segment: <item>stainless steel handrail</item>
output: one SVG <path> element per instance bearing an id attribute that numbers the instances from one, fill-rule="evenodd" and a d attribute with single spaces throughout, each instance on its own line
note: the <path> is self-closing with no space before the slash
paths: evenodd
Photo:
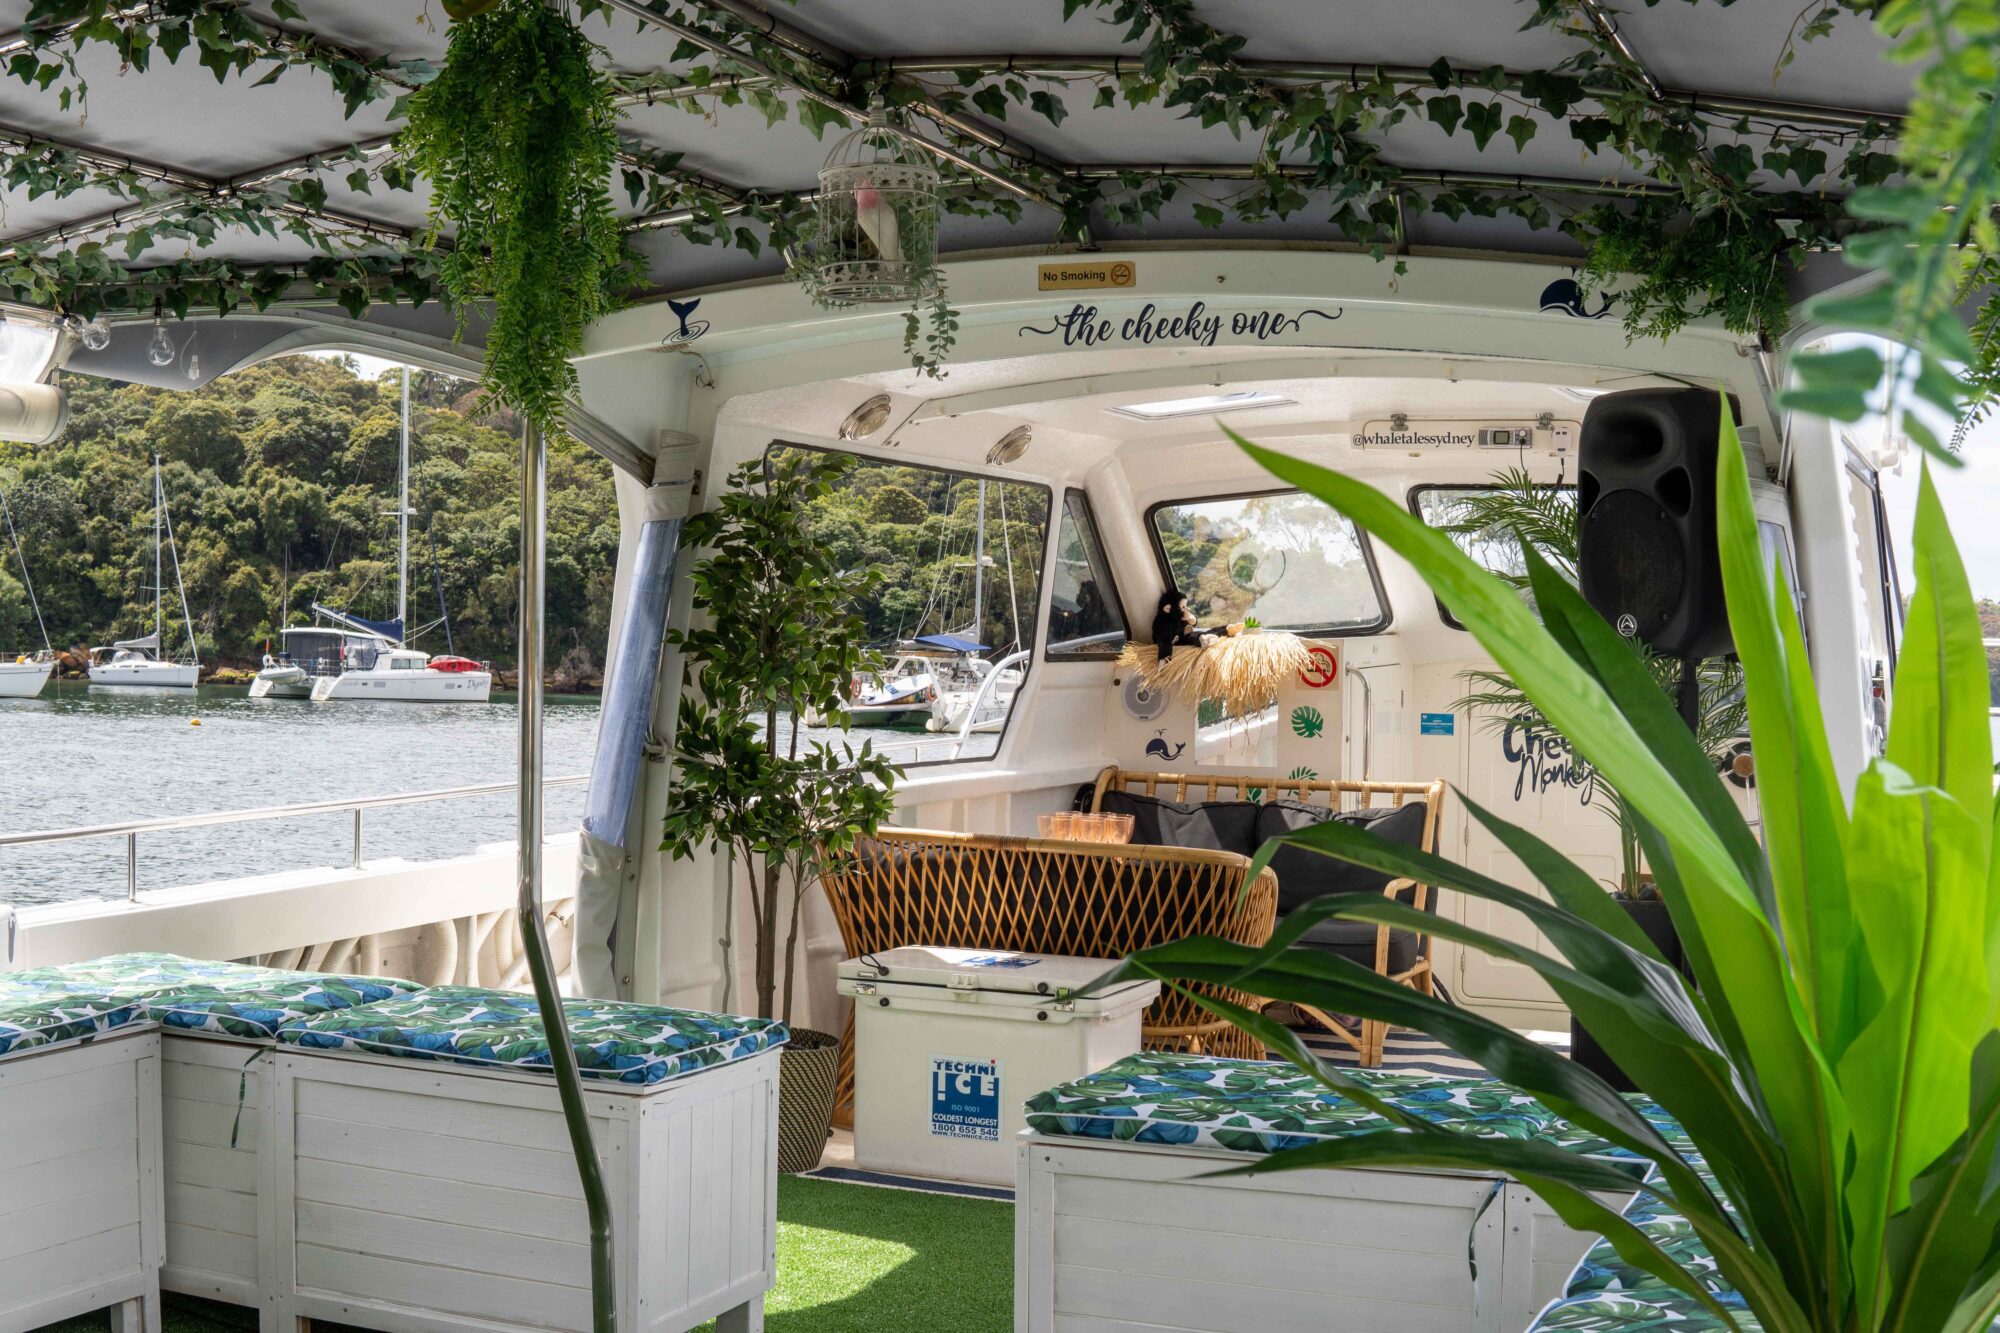
<path id="1" fill-rule="evenodd" d="M 353 816 L 352 867 L 363 868 L 363 815 L 366 810 L 444 800 L 513 793 L 519 789 L 519 782 L 505 782 L 369 797 L 359 797 L 230 811 L 221 811 L 0 835 L 0 848 L 111 836 L 126 837 L 126 888 L 128 901 L 137 897 L 138 838 L 139 834 L 350 811 Z M 543 779 L 542 787 L 583 785 L 589 780 L 586 774 Z"/>
<path id="2" fill-rule="evenodd" d="M 519 787 L 517 781 L 486 784 L 371 797 L 358 797 L 298 804 L 167 817 L 61 829 L 0 834 L 0 847 L 124 834 L 132 834 L 306 815 L 422 803 L 443 799 L 512 793 Z M 543 787 L 578 785 L 588 782 L 588 774 L 543 779 Z"/>

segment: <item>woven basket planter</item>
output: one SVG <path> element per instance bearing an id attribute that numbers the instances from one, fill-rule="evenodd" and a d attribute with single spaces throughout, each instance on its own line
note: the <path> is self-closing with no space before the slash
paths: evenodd
<path id="1" fill-rule="evenodd" d="M 831 1133 L 840 1062 L 841 1039 L 831 1034 L 806 1028 L 794 1028 L 781 1054 L 779 1104 L 779 1170 L 794 1175 L 818 1168 Z"/>

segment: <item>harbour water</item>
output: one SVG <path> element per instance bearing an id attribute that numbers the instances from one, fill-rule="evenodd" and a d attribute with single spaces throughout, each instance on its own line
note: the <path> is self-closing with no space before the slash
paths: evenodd
<path id="1" fill-rule="evenodd" d="M 512 781 L 517 774 L 515 697 L 496 693 L 491 703 L 443 705 L 249 699 L 243 687 L 203 686 L 196 691 L 91 688 L 79 681 L 53 681 L 36 700 L 0 700 L 0 831 L 18 832 Z M 327 814 L 141 835 L 137 877 L 140 890 L 351 862 L 352 814 Z M 370 810 L 364 817 L 366 857 L 435 860 L 514 836 L 515 797 L 504 794 Z M 125 893 L 125 838 L 116 836 L 0 849 L 0 901 L 22 905 Z M 596 697 L 549 696 L 545 716 L 546 769 L 549 777 L 587 773 L 599 711 Z M 553 832 L 576 828 L 585 795 L 580 786 L 551 788 L 545 796 L 546 826 Z"/>
<path id="2" fill-rule="evenodd" d="M 36 700 L 0 700 L 0 832 L 12 833 L 514 781 L 516 774 L 516 697 L 496 692 L 489 704 L 426 705 L 249 699 L 243 687 L 203 686 L 196 691 L 91 688 L 81 681 L 53 681 Z M 141 835 L 137 879 L 140 890 L 351 863 L 353 815 L 340 812 Z M 515 797 L 504 794 L 372 809 L 363 816 L 366 859 L 440 860 L 514 837 Z M 111 836 L 0 849 L 0 902 L 20 906 L 125 893 L 126 839 Z M 549 695 L 545 715 L 545 772 L 550 778 L 588 773 L 600 710 L 595 696 Z M 943 758 L 950 748 L 919 732 L 856 729 L 848 741 L 872 740 L 901 764 Z M 583 786 L 552 787 L 545 794 L 545 826 L 552 834 L 575 830 L 583 812 Z M 964 757 L 992 753 L 997 736 L 974 735 Z M 814 729 L 809 737 L 832 739 L 840 734 Z"/>

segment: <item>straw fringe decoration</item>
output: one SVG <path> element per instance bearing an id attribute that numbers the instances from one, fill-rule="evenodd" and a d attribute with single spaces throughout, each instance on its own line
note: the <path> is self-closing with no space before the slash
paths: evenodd
<path id="1" fill-rule="evenodd" d="M 1204 648 L 1180 647 L 1163 663 L 1152 645 L 1127 642 L 1117 666 L 1138 672 L 1152 690 L 1191 705 L 1205 699 L 1220 699 L 1232 716 L 1254 713 L 1270 705 L 1280 687 L 1310 665 L 1312 643 L 1290 633 L 1250 629 L 1233 636 L 1219 638 Z"/>

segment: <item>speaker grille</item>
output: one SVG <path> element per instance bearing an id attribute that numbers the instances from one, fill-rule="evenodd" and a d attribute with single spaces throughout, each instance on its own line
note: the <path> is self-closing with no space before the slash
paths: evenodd
<path id="1" fill-rule="evenodd" d="M 1665 509 L 1653 498 L 1639 491 L 1619 490 L 1604 495 L 1586 512 L 1579 531 L 1579 563 L 1582 595 L 1628 637 L 1654 642 L 1681 608 L 1688 566 L 1683 541 Z"/>

